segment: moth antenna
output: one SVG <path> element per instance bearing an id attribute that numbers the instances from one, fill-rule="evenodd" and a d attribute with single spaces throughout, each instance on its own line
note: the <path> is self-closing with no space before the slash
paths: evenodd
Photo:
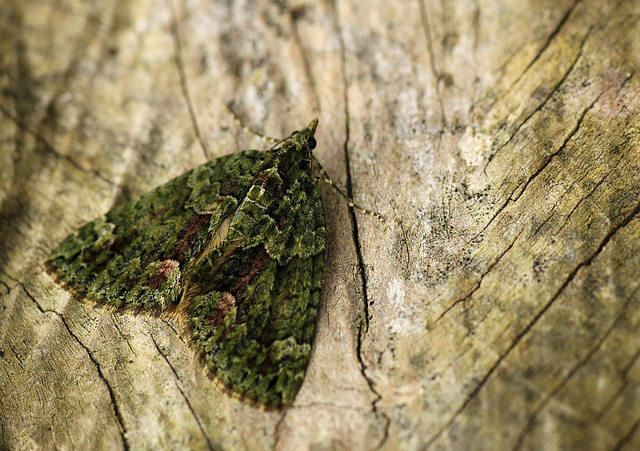
<path id="1" fill-rule="evenodd" d="M 349 207 L 351 207 L 363 214 L 374 217 L 383 223 L 387 219 L 382 215 L 373 211 L 364 208 L 354 203 L 352 199 L 343 192 L 331 179 L 316 157 L 312 154 L 313 161 L 316 163 L 320 171 L 323 180 L 336 190 L 341 197 L 345 199 Z"/>
<path id="2" fill-rule="evenodd" d="M 243 131 L 258 137 L 264 141 L 273 144 L 277 144 L 283 141 L 282 139 L 273 138 L 262 134 L 246 126 L 236 113 L 231 109 L 229 105 L 225 104 L 225 108 L 232 117 L 234 121 Z"/>

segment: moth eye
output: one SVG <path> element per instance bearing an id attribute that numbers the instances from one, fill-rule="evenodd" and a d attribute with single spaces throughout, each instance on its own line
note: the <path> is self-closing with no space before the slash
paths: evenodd
<path id="1" fill-rule="evenodd" d="M 307 145 L 310 150 L 314 150 L 317 144 L 317 143 L 314 137 L 310 137 L 307 142 Z"/>

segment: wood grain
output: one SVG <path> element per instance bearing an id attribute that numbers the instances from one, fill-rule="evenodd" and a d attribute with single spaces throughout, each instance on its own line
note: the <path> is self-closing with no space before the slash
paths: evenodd
<path id="1" fill-rule="evenodd" d="M 524 0 L 283 2 L 262 0 L 234 2 L 151 0 L 84 2 L 72 0 L 5 0 L 0 9 L 0 447 L 12 449 L 178 449 L 637 449 L 640 445 L 640 288 L 640 83 L 639 9 L 634 1 L 581 0 L 529 1 Z M 41 263 L 64 237 L 87 221 L 211 158 L 243 149 L 269 146 L 239 129 L 224 107 L 228 103 L 248 126 L 281 138 L 319 116 L 316 156 L 337 184 L 347 189 L 357 203 L 391 218 L 386 223 L 352 212 L 328 186 L 321 186 L 328 221 L 328 253 L 317 335 L 310 368 L 293 407 L 282 414 L 258 411 L 216 391 L 171 321 L 112 314 L 77 303 L 46 276 Z"/>

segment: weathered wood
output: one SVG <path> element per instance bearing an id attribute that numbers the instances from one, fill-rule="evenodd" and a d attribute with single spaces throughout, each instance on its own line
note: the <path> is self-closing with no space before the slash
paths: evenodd
<path id="1" fill-rule="evenodd" d="M 84 2 L 7 0 L 0 9 L 0 447 L 56 449 L 181 448 L 370 449 L 638 449 L 640 417 L 640 161 L 639 14 L 637 2 L 604 0 L 412 2 L 236 2 L 151 0 Z M 119 315 L 86 307 L 54 285 L 41 266 L 49 251 L 74 229 L 109 209 L 211 158 L 240 149 L 266 146 L 238 128 L 223 107 L 228 102 L 250 127 L 281 137 L 319 117 L 317 157 L 339 185 L 351 187 L 355 201 L 393 219 L 384 224 L 358 214 L 352 217 L 343 201 L 328 187 L 322 186 L 328 220 L 328 251 L 322 303 L 312 361 L 294 407 L 283 413 L 257 411 L 215 390 L 171 321 Z M 202 138 L 203 150 L 187 107 L 185 85 Z"/>

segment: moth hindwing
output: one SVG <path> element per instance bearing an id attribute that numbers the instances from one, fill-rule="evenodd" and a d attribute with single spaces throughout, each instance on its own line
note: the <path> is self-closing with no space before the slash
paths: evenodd
<path id="1" fill-rule="evenodd" d="M 203 362 L 213 380 L 236 397 L 269 409 L 279 409 L 291 404 L 303 380 L 310 354 L 321 287 L 325 238 L 325 219 L 321 196 L 311 173 L 314 135 L 318 122 L 315 118 L 305 129 L 295 133 L 268 151 L 247 150 L 210 161 L 166 183 L 136 200 L 115 208 L 80 229 L 62 242 L 45 264 L 48 272 L 75 295 L 91 304 L 102 305 L 119 311 L 178 317 L 183 325 L 191 346 Z"/>

